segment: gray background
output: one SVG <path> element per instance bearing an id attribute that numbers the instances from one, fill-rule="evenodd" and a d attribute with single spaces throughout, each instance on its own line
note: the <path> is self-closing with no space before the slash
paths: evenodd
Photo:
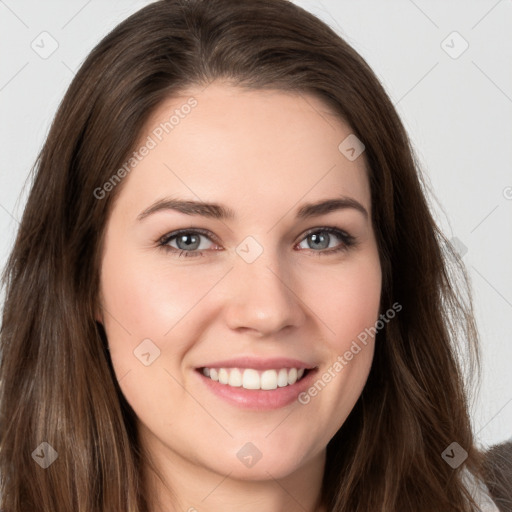
<path id="1" fill-rule="evenodd" d="M 455 237 L 472 281 L 477 318 L 483 349 L 483 375 L 480 390 L 472 399 L 472 416 L 478 441 L 485 447 L 512 436 L 512 337 L 509 323 L 512 318 L 512 57 L 512 0 L 445 1 L 409 0 L 370 1 L 324 0 L 296 2 L 324 20 L 362 54 L 378 75 L 396 106 L 412 139 L 416 153 L 433 191 L 431 201 L 437 220 L 449 238 Z M 0 232 L 0 267 L 4 266 L 26 198 L 25 180 L 47 133 L 52 117 L 74 74 L 92 47 L 112 28 L 129 15 L 150 2 L 145 0 L 52 0 L 0 0 Z"/>

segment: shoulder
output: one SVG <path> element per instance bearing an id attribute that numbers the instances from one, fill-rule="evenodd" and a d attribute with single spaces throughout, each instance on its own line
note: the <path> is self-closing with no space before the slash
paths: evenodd
<path id="1" fill-rule="evenodd" d="M 504 510 L 508 511 L 512 510 L 512 438 L 511 440 L 495 445 L 484 453 L 484 477 L 487 487 L 499 510 Z"/>
<path id="2" fill-rule="evenodd" d="M 469 492 L 479 507 L 481 512 L 501 512 L 491 497 L 489 490 L 484 482 L 475 478 L 472 474 L 466 471 L 463 476 L 463 480 Z"/>

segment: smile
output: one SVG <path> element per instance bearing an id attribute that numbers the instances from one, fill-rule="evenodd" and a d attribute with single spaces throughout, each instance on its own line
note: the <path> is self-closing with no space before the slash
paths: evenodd
<path id="1" fill-rule="evenodd" d="M 291 368 L 269 369 L 261 371 L 250 368 L 210 368 L 206 367 L 201 369 L 202 374 L 212 380 L 231 387 L 252 390 L 273 390 L 293 385 L 303 377 L 305 373 L 305 368 Z"/>

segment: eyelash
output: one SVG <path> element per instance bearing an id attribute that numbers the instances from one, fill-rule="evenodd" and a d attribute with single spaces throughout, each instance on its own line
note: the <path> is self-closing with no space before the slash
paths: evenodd
<path id="1" fill-rule="evenodd" d="M 171 241 L 181 235 L 186 234 L 202 235 L 210 239 L 211 242 L 217 243 L 212 233 L 206 230 L 198 228 L 190 228 L 175 231 L 165 235 L 158 240 L 158 247 L 165 251 L 166 253 L 170 253 L 177 257 L 185 256 L 186 257 L 200 257 L 204 256 L 203 252 L 195 250 L 183 250 L 172 247 L 168 245 Z M 299 242 L 300 243 L 309 236 L 320 233 L 326 233 L 333 234 L 339 238 L 342 242 L 338 247 L 316 251 L 312 249 L 307 249 L 319 256 L 329 255 L 346 251 L 357 245 L 357 241 L 355 237 L 337 228 L 325 226 L 326 227 L 315 228 L 305 233 L 303 237 Z"/>

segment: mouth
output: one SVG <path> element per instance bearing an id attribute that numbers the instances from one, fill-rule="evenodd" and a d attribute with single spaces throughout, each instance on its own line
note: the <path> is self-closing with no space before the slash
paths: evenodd
<path id="1" fill-rule="evenodd" d="M 195 368 L 195 372 L 205 387 L 212 395 L 233 406 L 240 408 L 261 411 L 276 409 L 290 405 L 296 402 L 299 394 L 312 385 L 319 367 L 293 359 L 279 358 L 266 360 L 251 358 L 240 358 L 226 361 L 218 362 Z"/>
<path id="2" fill-rule="evenodd" d="M 259 370 L 252 368 L 241 368 L 237 367 L 231 368 L 223 368 L 225 367 L 216 368 L 204 367 L 197 370 L 205 377 L 224 385 L 235 388 L 243 388 L 249 390 L 266 390 L 268 391 L 293 385 L 307 375 L 310 370 L 305 368 L 282 368 Z"/>

